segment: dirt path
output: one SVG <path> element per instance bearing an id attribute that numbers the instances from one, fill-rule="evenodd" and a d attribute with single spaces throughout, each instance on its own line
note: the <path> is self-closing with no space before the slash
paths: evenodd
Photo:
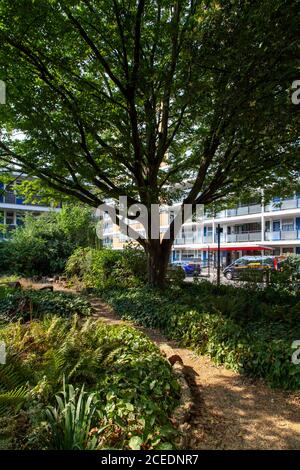
<path id="1" fill-rule="evenodd" d="M 178 347 L 174 341 L 167 340 L 159 331 L 149 329 L 134 325 L 138 329 L 146 334 L 159 346 L 167 343 L 182 359 L 186 370 L 186 374 L 194 396 L 195 404 L 192 414 L 190 434 L 190 448 L 197 449 L 300 449 L 300 396 L 290 395 L 282 391 L 269 389 L 261 380 L 254 382 L 239 374 L 219 366 L 214 365 L 208 357 L 197 355 L 191 351 Z M 113 310 L 97 298 L 91 302 L 95 310 L 95 316 L 110 324 L 130 323 L 118 319 Z"/>
<path id="2" fill-rule="evenodd" d="M 91 299 L 94 310 L 94 316 L 109 324 L 130 324 L 142 331 L 162 349 L 164 344 L 168 344 L 181 357 L 185 367 L 186 376 L 192 391 L 195 404 L 192 411 L 191 427 L 189 431 L 190 443 L 189 448 L 194 449 L 300 449 L 300 394 L 289 394 L 283 391 L 270 389 L 260 380 L 253 381 L 246 377 L 220 366 L 214 365 L 209 357 L 197 355 L 190 350 L 181 348 L 173 341 L 169 341 L 158 331 L 145 328 L 119 319 L 110 307 L 99 299 Z M 55 290 L 68 290 L 55 286 Z"/>

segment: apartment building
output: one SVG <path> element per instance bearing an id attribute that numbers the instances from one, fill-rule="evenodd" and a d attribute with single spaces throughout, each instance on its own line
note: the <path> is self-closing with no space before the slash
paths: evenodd
<path id="1" fill-rule="evenodd" d="M 174 242 L 172 253 L 172 261 L 179 261 L 192 258 L 198 258 L 204 262 L 215 258 L 217 247 L 217 228 L 219 223 L 221 228 L 220 242 L 221 256 L 221 261 L 224 266 L 244 255 L 257 255 L 266 254 L 281 255 L 289 253 L 295 253 L 300 254 L 300 195 L 295 195 L 288 199 L 274 198 L 272 202 L 266 205 L 260 203 L 240 204 L 234 208 L 221 211 L 214 216 L 204 215 L 200 220 L 187 222 L 182 227 Z M 104 236 L 103 245 L 117 249 L 121 249 L 131 240 L 127 236 L 121 233 L 118 227 L 111 222 L 109 216 L 105 213 L 103 232 Z M 161 234 L 165 232 L 173 215 L 169 208 L 162 208 L 160 216 Z M 135 222 L 131 222 L 132 227 L 143 232 L 143 227 Z"/>
<path id="2" fill-rule="evenodd" d="M 15 229 L 17 226 L 22 225 L 25 214 L 30 213 L 37 216 L 43 213 L 52 210 L 59 210 L 59 207 L 52 207 L 42 203 L 37 195 L 34 202 L 30 204 L 25 203 L 24 198 L 20 195 L 18 191 L 15 191 L 15 185 L 21 183 L 21 177 L 17 179 L 17 180 L 10 184 L 6 184 L 0 181 L 0 223 L 1 227 L 0 232 L 0 239 L 4 239 L 9 238 L 11 231 Z"/>

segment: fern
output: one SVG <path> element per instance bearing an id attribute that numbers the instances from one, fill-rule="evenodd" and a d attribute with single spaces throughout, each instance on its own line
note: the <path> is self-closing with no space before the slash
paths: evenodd
<path id="1" fill-rule="evenodd" d="M 0 416 L 6 415 L 6 414 L 11 412 L 13 410 L 17 409 L 26 399 L 28 394 L 28 390 L 26 386 L 22 386 L 15 388 L 6 392 L 0 392 Z"/>
<path id="2" fill-rule="evenodd" d="M 18 408 L 24 402 L 27 397 L 28 393 L 28 389 L 24 382 L 24 379 L 12 364 L 7 365 L 1 365 L 0 368 L 0 417 Z"/>

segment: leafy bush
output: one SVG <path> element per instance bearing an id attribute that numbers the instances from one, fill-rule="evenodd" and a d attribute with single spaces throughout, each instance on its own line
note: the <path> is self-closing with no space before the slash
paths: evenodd
<path id="1" fill-rule="evenodd" d="M 7 343 L 7 362 L 13 370 L 18 380 L 10 383 L 12 372 L 6 365 L 0 366 L 1 382 L 8 384 L 7 391 L 11 390 L 20 384 L 26 386 L 26 395 L 19 403 L 11 416 L 11 400 L 3 398 L 2 405 L 7 408 L 3 419 L 10 419 L 10 446 L 16 449 L 28 449 L 121 448 L 128 449 L 135 445 L 144 449 L 172 447 L 169 442 L 177 434 L 169 421 L 169 416 L 178 402 L 179 386 L 173 374 L 170 364 L 161 356 L 157 347 L 143 334 L 130 327 L 124 326 L 108 326 L 97 320 L 88 319 L 84 323 L 75 315 L 71 320 L 58 317 L 45 317 L 39 321 L 33 321 L 26 324 L 10 323 L 0 329 L 0 341 Z M 8 426 L 6 432 L 9 436 Z"/>
<path id="2" fill-rule="evenodd" d="M 33 318 L 39 318 L 47 314 L 58 315 L 68 317 L 76 313 L 82 315 L 89 315 L 92 311 L 89 303 L 84 297 L 62 292 L 51 292 L 31 290 L 26 290 L 18 291 L 3 287 L 0 287 L 0 321 L 14 321 L 18 320 L 27 321 Z"/>
<path id="3" fill-rule="evenodd" d="M 106 288 L 115 286 L 132 287 L 145 285 L 148 277 L 147 266 L 147 258 L 145 252 L 130 246 L 121 251 L 109 249 L 104 249 L 100 250 L 85 248 L 77 248 L 69 258 L 66 265 L 66 274 L 70 277 L 78 278 L 83 282 L 86 287 L 101 288 Z M 168 282 L 177 285 L 182 283 L 185 277 L 184 270 L 180 267 L 168 266 L 166 278 Z"/>
<path id="4" fill-rule="evenodd" d="M 133 320 L 147 327 L 160 328 L 169 338 L 178 340 L 181 344 L 192 348 L 201 353 L 210 355 L 215 362 L 224 364 L 232 369 L 265 379 L 270 385 L 295 390 L 300 390 L 300 367 L 291 362 L 292 350 L 291 346 L 293 341 L 300 338 L 299 311 L 299 295 L 289 295 L 287 305 L 275 304 L 276 297 L 272 297 L 269 289 L 257 291 L 229 286 L 218 287 L 204 281 L 197 285 L 186 285 L 181 288 L 171 288 L 162 293 L 149 288 L 129 289 L 115 288 L 99 292 L 102 296 L 115 310 L 121 317 Z M 287 294 L 283 297 L 286 301 Z"/>
<path id="5" fill-rule="evenodd" d="M 168 266 L 166 274 L 166 278 L 167 282 L 176 285 L 181 285 L 185 278 L 185 273 L 182 267 L 178 266 Z"/>
<path id="6" fill-rule="evenodd" d="M 66 261 L 77 246 L 83 246 L 94 245 L 95 241 L 95 235 L 94 222 L 91 210 L 83 207 L 70 206 L 66 206 L 59 212 L 50 212 L 37 217 L 29 215 L 25 218 L 24 225 L 12 232 L 11 239 L 0 243 L 1 267 L 1 272 L 8 272 L 26 276 L 43 275 L 50 275 L 59 273 L 64 270 Z"/>
<path id="7" fill-rule="evenodd" d="M 115 285 L 130 286 L 136 286 L 144 284 L 147 278 L 147 263 L 145 253 L 141 250 L 134 249 L 130 248 L 120 251 L 109 249 L 95 250 L 97 249 L 85 249 L 79 248 L 69 257 L 66 267 L 66 272 L 69 277 L 75 276 L 82 280 L 88 287 L 102 288 Z"/>
<path id="8" fill-rule="evenodd" d="M 300 292 L 300 255 L 296 254 L 290 254 L 280 265 L 280 270 L 271 273 L 270 279 L 270 283 L 273 287 L 273 289 L 282 293 L 286 292 L 288 296 L 290 294 L 295 294 Z"/>

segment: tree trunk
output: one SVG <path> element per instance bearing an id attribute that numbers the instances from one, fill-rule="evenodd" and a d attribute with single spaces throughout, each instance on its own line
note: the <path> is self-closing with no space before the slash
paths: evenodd
<path id="1" fill-rule="evenodd" d="M 166 279 L 167 269 L 171 252 L 172 243 L 168 243 L 160 242 L 160 240 L 149 240 L 147 244 L 148 266 L 148 281 L 151 286 L 159 288 L 164 288 L 166 283 Z"/>

